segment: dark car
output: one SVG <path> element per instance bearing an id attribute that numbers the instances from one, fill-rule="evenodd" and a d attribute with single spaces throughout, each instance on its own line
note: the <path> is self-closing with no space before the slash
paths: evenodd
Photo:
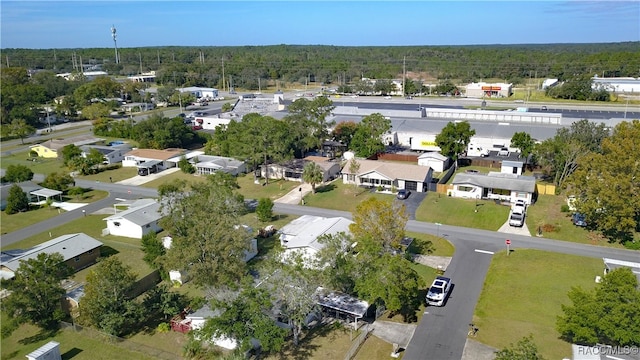
<path id="1" fill-rule="evenodd" d="M 574 225 L 582 227 L 586 227 L 587 225 L 586 218 L 584 214 L 578 213 L 574 213 L 572 216 L 572 221 Z"/>
<path id="2" fill-rule="evenodd" d="M 411 192 L 410 191 L 405 189 L 400 189 L 397 194 L 397 198 L 403 200 L 408 198 Z"/>

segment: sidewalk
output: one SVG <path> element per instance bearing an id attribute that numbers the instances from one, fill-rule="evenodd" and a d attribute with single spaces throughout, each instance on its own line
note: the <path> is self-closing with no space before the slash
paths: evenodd
<path id="1" fill-rule="evenodd" d="M 297 205 L 301 205 L 301 199 L 308 194 L 312 192 L 312 188 L 310 184 L 306 183 L 303 183 L 299 186 L 298 186 L 282 197 L 273 201 L 276 203 L 280 203 Z M 316 190 L 319 185 L 320 184 L 316 184 Z"/>

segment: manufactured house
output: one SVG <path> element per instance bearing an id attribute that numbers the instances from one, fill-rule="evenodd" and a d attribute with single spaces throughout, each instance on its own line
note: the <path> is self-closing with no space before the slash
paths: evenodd
<path id="1" fill-rule="evenodd" d="M 102 232 L 112 235 L 140 239 L 148 233 L 152 232 L 156 233 L 162 230 L 158 222 L 162 217 L 161 210 L 161 204 L 154 199 L 141 199 L 128 204 L 128 209 L 115 214 L 103 219 L 107 222 L 107 228 Z"/>
<path id="2" fill-rule="evenodd" d="M 209 175 L 219 171 L 227 173 L 236 176 L 247 172 L 246 164 L 242 161 L 227 157 L 204 155 L 200 155 L 194 158 L 194 165 L 196 169 L 196 174 L 201 175 Z"/>
<path id="3" fill-rule="evenodd" d="M 307 265 L 311 266 L 310 262 L 314 259 L 318 251 L 325 247 L 324 245 L 317 240 L 322 236 L 327 235 L 336 235 L 340 233 L 349 233 L 349 227 L 353 222 L 348 219 L 340 217 L 330 218 L 321 217 L 310 215 L 304 215 L 287 224 L 278 231 L 281 246 L 285 249 L 283 255 L 284 261 L 297 254 L 301 255 Z"/>
<path id="4" fill-rule="evenodd" d="M 39 144 L 34 145 L 30 146 L 30 150 L 36 152 L 39 157 L 48 158 L 57 158 L 60 150 L 64 147 L 68 145 L 75 145 L 79 147 L 84 145 L 94 144 L 104 140 L 90 135 L 84 135 L 82 136 L 77 136 L 64 139 L 50 139 Z"/>
<path id="5" fill-rule="evenodd" d="M 114 164 L 122 162 L 126 153 L 131 151 L 131 146 L 124 144 L 120 145 L 114 146 L 90 145 L 85 145 L 80 147 L 81 151 L 82 151 L 81 156 L 86 157 L 90 152 L 92 148 L 98 151 L 103 154 L 104 164 Z"/>
<path id="6" fill-rule="evenodd" d="M 179 160 L 180 156 L 184 154 L 184 150 L 180 149 L 167 149 L 163 150 L 151 149 L 135 149 L 126 153 L 121 165 L 124 167 L 137 167 L 140 175 L 146 175 L 150 173 L 160 172 L 160 171 L 177 166 L 177 161 L 171 160 L 170 159 L 174 158 Z"/>
<path id="7" fill-rule="evenodd" d="M 50 199 L 58 198 L 58 200 L 62 201 L 62 191 L 45 188 L 31 181 L 16 183 L 26 195 L 30 204 L 37 205 L 45 203 Z M 4 211 L 6 207 L 10 189 L 15 184 L 8 184 L 0 186 L 1 195 L 0 196 L 0 211 Z"/>
<path id="8" fill-rule="evenodd" d="M 7 250 L 0 252 L 0 276 L 4 279 L 9 279 L 13 278 L 20 265 L 21 261 L 38 258 L 36 257 L 42 253 L 50 254 L 59 253 L 63 256 L 63 261 L 76 271 L 86 267 L 94 263 L 100 254 L 100 248 L 103 243 L 83 233 L 69 234 L 63 235 L 25 250 L 21 249 Z"/>
<path id="9" fill-rule="evenodd" d="M 419 192 L 426 192 L 433 175 L 433 169 L 429 167 L 410 164 L 406 164 L 360 159 L 353 159 L 348 161 L 342 170 L 343 183 L 348 184 L 355 184 L 359 186 L 376 187 L 381 187 L 385 190 L 398 189 L 404 189 Z M 356 161 L 359 165 L 358 173 L 353 173 L 349 170 L 351 161 Z"/>
<path id="10" fill-rule="evenodd" d="M 536 189 L 536 181 L 534 177 L 521 175 L 490 172 L 489 174 L 469 173 L 460 173 L 456 174 L 452 183 L 454 187 L 446 192 L 449 196 L 473 199 L 492 199 L 514 203 L 518 200 L 523 200 L 527 205 L 533 202 Z"/>
<path id="11" fill-rule="evenodd" d="M 291 181 L 303 182 L 303 170 L 305 165 L 309 162 L 314 162 L 323 170 L 323 177 L 322 182 L 327 182 L 337 177 L 341 169 L 340 163 L 332 160 L 326 157 L 316 156 L 308 156 L 303 159 L 294 159 L 285 163 L 277 164 L 269 164 L 265 169 L 264 165 L 260 165 L 260 173 L 263 178 L 276 179 L 283 179 Z"/>

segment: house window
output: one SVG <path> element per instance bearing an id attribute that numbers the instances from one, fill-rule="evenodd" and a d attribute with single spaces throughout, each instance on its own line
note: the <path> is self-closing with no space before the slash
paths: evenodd
<path id="1" fill-rule="evenodd" d="M 150 224 L 146 224 L 148 225 L 145 225 L 145 228 L 150 228 Z"/>
<path id="2" fill-rule="evenodd" d="M 74 259 L 75 262 L 79 262 L 80 260 L 80 256 L 76 256 Z"/>
<path id="3" fill-rule="evenodd" d="M 470 186 L 458 186 L 458 189 L 459 191 L 470 192 L 474 190 L 474 188 Z"/>
<path id="4" fill-rule="evenodd" d="M 120 222 L 114 222 L 114 224 L 117 228 L 118 227 L 121 225 Z"/>
<path id="5" fill-rule="evenodd" d="M 493 194 L 499 195 L 503 195 L 507 196 L 511 195 L 511 191 L 510 190 L 502 189 L 495 189 L 495 187 L 492 191 Z"/>

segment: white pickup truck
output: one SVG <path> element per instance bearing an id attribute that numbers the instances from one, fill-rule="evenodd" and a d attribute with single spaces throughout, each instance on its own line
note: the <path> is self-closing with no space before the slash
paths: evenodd
<path id="1" fill-rule="evenodd" d="M 438 276 L 433 282 L 427 293 L 426 297 L 426 301 L 428 305 L 439 306 L 443 306 L 448 296 L 451 289 L 451 279 L 443 276 Z"/>

